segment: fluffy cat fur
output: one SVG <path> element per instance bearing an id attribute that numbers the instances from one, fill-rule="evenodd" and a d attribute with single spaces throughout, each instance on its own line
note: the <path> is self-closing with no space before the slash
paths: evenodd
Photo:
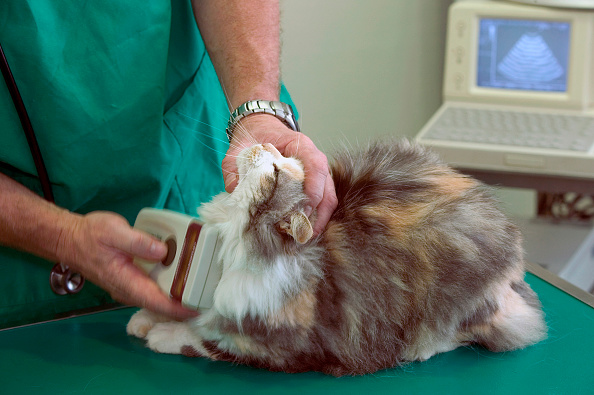
<path id="1" fill-rule="evenodd" d="M 190 322 L 170 322 L 143 309 L 128 322 L 128 333 L 146 339 L 149 347 L 157 352 L 181 354 L 234 362 L 285 372 L 319 371 L 336 376 L 365 374 L 409 361 L 422 360 L 463 345 L 479 344 L 493 351 L 515 350 L 533 344 L 545 338 L 546 326 L 537 296 L 524 281 L 524 262 L 520 233 L 497 208 L 484 185 L 447 167 L 432 152 L 406 141 L 376 144 L 358 153 L 343 152 L 331 164 L 339 205 L 322 235 L 313 239 L 309 219 L 304 215 L 303 168 L 298 159 L 282 157 L 272 145 L 257 145 L 244 150 L 237 161 L 241 179 L 233 194 L 220 194 L 198 210 L 202 220 L 218 228 L 222 245 L 218 260 L 224 271 L 214 297 L 214 306 Z"/>

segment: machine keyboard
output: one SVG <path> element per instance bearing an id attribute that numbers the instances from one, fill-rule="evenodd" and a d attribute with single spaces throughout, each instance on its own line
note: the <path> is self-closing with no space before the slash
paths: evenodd
<path id="1" fill-rule="evenodd" d="M 458 108 L 448 108 L 441 115 L 425 135 L 425 139 L 517 146 L 588 152 L 594 143 L 594 117 L 543 113 L 514 112 L 510 111 Z"/>

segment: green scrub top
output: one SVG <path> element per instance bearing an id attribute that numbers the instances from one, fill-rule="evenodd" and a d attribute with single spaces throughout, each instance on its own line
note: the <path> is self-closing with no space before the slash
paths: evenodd
<path id="1" fill-rule="evenodd" d="M 193 215 L 200 204 L 224 189 L 220 165 L 228 146 L 224 131 L 229 113 L 224 95 L 195 23 L 189 0 L 128 1 L 104 0 L 91 2 L 43 0 L 1 0 L 0 5 L 0 40 L 32 122 L 53 188 L 56 204 L 79 213 L 101 210 L 117 211 L 132 223 L 142 207 L 164 207 Z M 0 247 L 0 328 L 52 318 L 73 310 L 98 306 L 113 302 L 106 293 L 88 282 L 78 295 L 56 296 L 49 287 L 49 272 L 53 264 L 25 253 Z M 12 101 L 5 85 L 0 83 L 0 171 L 40 194 L 41 190 L 33 160 Z M 284 89 L 281 100 L 291 101 Z"/>

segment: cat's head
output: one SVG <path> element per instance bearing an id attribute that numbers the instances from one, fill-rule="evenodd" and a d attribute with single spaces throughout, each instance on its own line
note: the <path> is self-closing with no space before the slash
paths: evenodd
<path id="1" fill-rule="evenodd" d="M 248 203 L 249 220 L 247 226 L 247 233 L 256 238 L 258 244 L 279 246 L 283 239 L 290 237 L 300 244 L 306 243 L 311 237 L 313 233 L 311 224 L 303 211 L 306 198 L 303 192 L 304 172 L 301 162 L 295 158 L 284 158 L 272 144 L 258 144 L 243 150 L 237 160 L 238 170 L 240 179 L 235 193 L 240 194 Z"/>
<path id="2" fill-rule="evenodd" d="M 304 171 L 301 163 L 297 158 L 283 157 L 272 144 L 258 144 L 245 149 L 238 155 L 237 162 L 239 177 L 238 185 L 231 195 L 212 202 L 201 209 L 200 215 L 208 222 L 225 222 L 225 228 L 235 228 L 236 236 L 253 252 L 265 258 L 272 258 L 280 253 L 291 253 L 296 246 L 308 242 L 313 235 L 312 226 L 303 209 L 307 200 L 303 191 Z M 213 217 L 211 208 L 223 205 L 225 213 L 217 218 Z"/>
<path id="3" fill-rule="evenodd" d="M 319 250 L 309 243 L 313 233 L 311 224 L 304 211 L 307 198 L 303 191 L 304 173 L 302 164 L 298 159 L 284 157 L 270 143 L 246 148 L 237 157 L 239 180 L 237 187 L 231 194 L 222 193 L 216 196 L 212 201 L 201 206 L 199 214 L 203 221 L 218 230 L 219 236 L 219 257 L 223 270 L 223 274 L 215 292 L 213 310 L 228 318 L 232 318 L 240 322 L 247 315 L 265 317 L 279 310 L 289 298 L 299 293 L 299 288 L 308 283 L 302 279 L 312 274 L 319 275 Z"/>

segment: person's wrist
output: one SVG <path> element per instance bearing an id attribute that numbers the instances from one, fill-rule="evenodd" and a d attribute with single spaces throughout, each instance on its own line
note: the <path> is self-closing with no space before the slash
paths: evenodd
<path id="1" fill-rule="evenodd" d="M 56 262 L 58 262 L 70 265 L 76 264 L 76 255 L 75 240 L 77 232 L 80 230 L 84 216 L 64 210 L 63 210 L 57 222 L 58 230 L 58 234 L 54 252 L 56 258 Z"/>
<path id="2" fill-rule="evenodd" d="M 296 133 L 286 126 L 282 121 L 275 117 L 268 114 L 263 114 L 255 113 L 240 120 L 235 128 L 234 138 L 247 138 L 248 141 L 269 141 L 280 132 L 283 132 Z"/>
<path id="3" fill-rule="evenodd" d="M 250 100 L 237 107 L 231 114 L 228 123 L 226 131 L 229 141 L 231 141 L 235 130 L 242 124 L 242 120 L 259 115 L 264 115 L 268 117 L 272 117 L 277 119 L 287 127 L 295 131 L 299 131 L 299 126 L 293 111 L 291 105 L 279 101 L 259 100 Z"/>

